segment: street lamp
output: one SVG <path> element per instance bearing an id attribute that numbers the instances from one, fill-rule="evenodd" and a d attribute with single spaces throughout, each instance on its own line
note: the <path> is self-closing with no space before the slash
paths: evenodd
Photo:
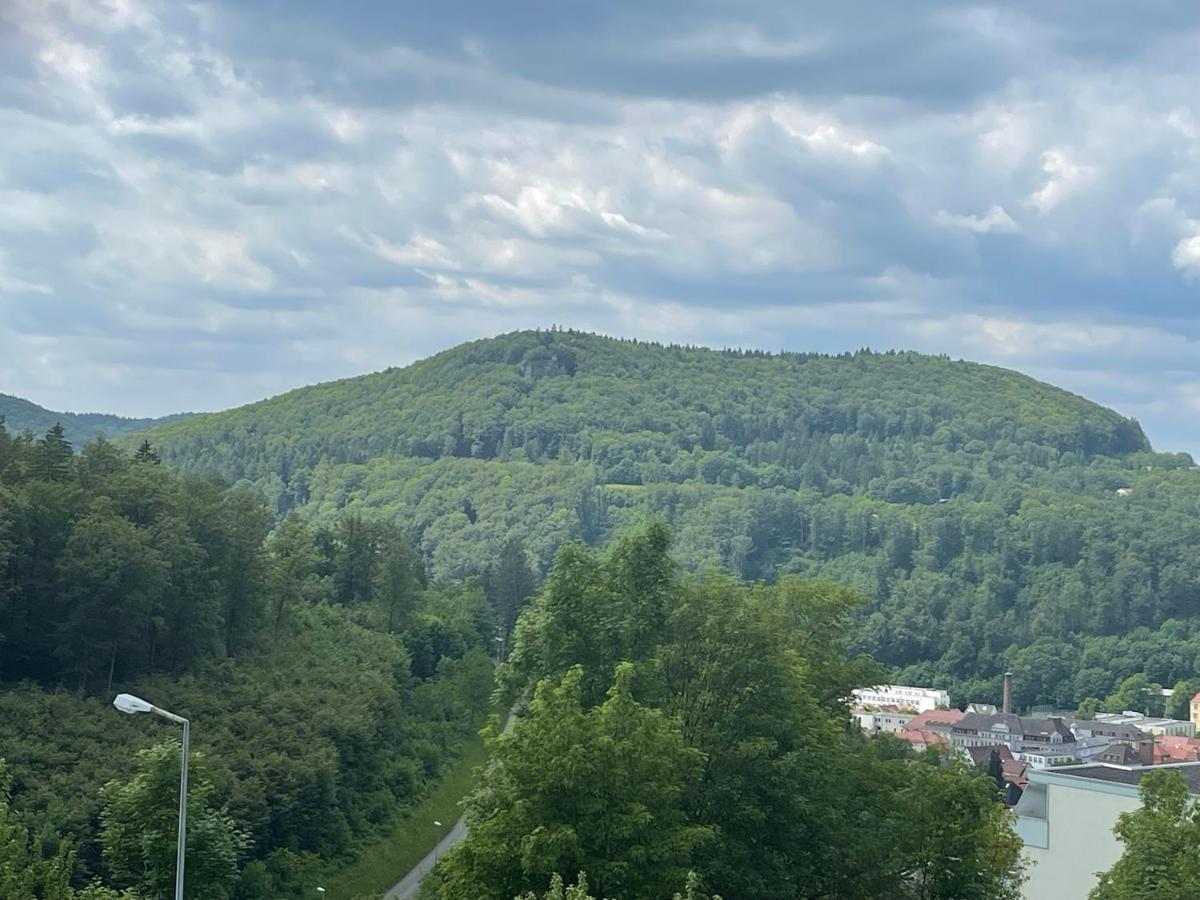
<path id="1" fill-rule="evenodd" d="M 121 693 L 114 699 L 113 704 L 118 710 L 130 714 L 150 712 L 182 726 L 182 755 L 177 843 L 177 857 L 175 891 L 175 900 L 183 900 L 183 892 L 185 861 L 188 770 L 189 744 L 189 720 L 157 707 L 142 699 L 131 694 Z"/>
<path id="2" fill-rule="evenodd" d="M 436 866 L 440 856 L 440 852 L 441 834 L 440 830 L 444 824 L 440 821 L 434 820 L 434 825 L 439 829 L 435 844 L 435 866 Z"/>

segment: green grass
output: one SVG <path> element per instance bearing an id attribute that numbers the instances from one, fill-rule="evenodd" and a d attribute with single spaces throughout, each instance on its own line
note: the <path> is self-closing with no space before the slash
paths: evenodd
<path id="1" fill-rule="evenodd" d="M 379 897 L 397 882 L 428 853 L 461 815 L 458 803 L 474 787 L 473 769 L 484 764 L 486 753 L 482 739 L 477 734 L 466 741 L 460 754 L 425 800 L 404 814 L 388 836 L 364 847 L 353 863 L 330 874 L 324 882 L 327 900 L 351 900 L 362 897 Z M 442 821 L 443 827 L 437 828 L 433 821 Z"/>

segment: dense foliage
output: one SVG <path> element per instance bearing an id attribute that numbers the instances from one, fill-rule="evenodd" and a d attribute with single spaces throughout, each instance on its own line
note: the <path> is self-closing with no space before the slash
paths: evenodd
<path id="1" fill-rule="evenodd" d="M 991 779 L 934 757 L 916 757 L 898 741 L 868 741 L 851 725 L 844 697 L 875 670 L 869 661 L 849 657 L 846 642 L 854 597 L 839 587 L 789 578 L 770 586 L 749 586 L 720 575 L 681 579 L 669 554 L 669 531 L 659 522 L 620 536 L 602 556 L 573 543 L 560 550 L 542 591 L 518 621 L 512 655 L 502 668 L 502 688 L 509 698 L 529 700 L 528 712 L 507 732 L 492 731 L 489 763 L 467 805 L 468 837 L 444 858 L 436 891 L 444 899 L 501 900 L 554 887 L 554 872 L 584 871 L 598 896 L 651 900 L 671 896 L 691 869 L 725 898 L 896 898 L 998 900 L 1018 897 L 1020 840 L 1012 833 Z"/>
<path id="2" fill-rule="evenodd" d="M 17 433 L 29 431 L 35 434 L 41 434 L 58 424 L 62 427 L 68 440 L 80 446 L 103 436 L 111 438 L 184 419 L 189 414 L 176 414 L 155 418 L 133 418 L 101 413 L 75 413 L 50 411 L 27 400 L 0 392 L 0 417 L 4 418 L 10 430 Z"/>
<path id="3" fill-rule="evenodd" d="M 349 515 L 318 531 L 290 519 L 269 532 L 272 518 L 253 493 L 205 479 L 182 479 L 157 462 L 151 449 L 130 457 L 101 441 L 76 454 L 57 427 L 40 439 L 10 435 L 0 426 L 0 749 L 12 775 L 12 803 L 27 847 L 46 860 L 68 859 L 76 888 L 95 875 L 157 895 L 141 853 L 174 842 L 148 809 L 174 815 L 170 752 L 145 755 L 132 782 L 138 751 L 177 731 L 154 717 L 124 717 L 109 705 L 114 692 L 128 690 L 193 720 L 193 747 L 209 762 L 207 778 L 197 770 L 198 811 L 197 828 L 227 816 L 235 839 L 213 856 L 238 879 L 207 878 L 213 896 L 291 896 L 293 873 L 350 852 L 356 837 L 369 835 L 418 798 L 489 708 L 495 618 L 477 584 L 429 585 L 420 556 L 399 526 Z"/>
<path id="4" fill-rule="evenodd" d="M 999 700 L 1001 672 L 1015 669 L 1018 705 L 1050 704 L 1072 709 L 1087 697 L 1106 697 L 1137 671 L 1164 685 L 1200 675 L 1200 566 L 1191 550 L 1200 538 L 1200 476 L 1186 455 L 1154 454 L 1136 423 L 1074 395 L 1006 370 L 910 353 L 857 353 L 838 356 L 702 350 L 553 331 L 516 333 L 459 347 L 406 368 L 307 388 L 222 414 L 195 417 L 151 432 L 167 460 L 183 469 L 245 480 L 279 513 L 294 509 L 307 521 L 327 523 L 348 509 L 383 514 L 409 526 L 436 578 L 475 575 L 516 536 L 544 572 L 560 544 L 575 538 L 595 547 L 651 514 L 673 527 L 678 557 L 694 572 L 721 566 L 744 578 L 772 581 L 791 573 L 845 583 L 872 600 L 861 612 L 860 645 L 908 680 L 950 687 L 957 700 Z"/>
<path id="5" fill-rule="evenodd" d="M 1113 832 L 1124 845 L 1124 853 L 1111 869 L 1101 875 L 1099 884 L 1089 895 L 1092 900 L 1189 900 L 1200 895 L 1200 807 L 1195 805 L 1183 776 L 1177 771 L 1162 770 L 1145 774 L 1140 784 L 1142 808 L 1120 815 Z"/>

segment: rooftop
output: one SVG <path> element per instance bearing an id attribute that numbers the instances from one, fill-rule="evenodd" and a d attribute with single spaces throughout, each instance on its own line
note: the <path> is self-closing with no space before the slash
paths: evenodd
<path id="1" fill-rule="evenodd" d="M 1044 719 L 1024 717 L 1009 713 L 987 715 L 972 713 L 964 716 L 951 729 L 956 733 L 965 733 L 986 731 L 990 732 L 1005 731 L 1010 734 L 1026 737 L 1048 737 L 1057 732 L 1065 741 L 1075 741 L 1075 736 L 1060 717 Z"/>
<path id="2" fill-rule="evenodd" d="M 932 727 L 948 727 L 962 719 L 966 714 L 956 709 L 936 709 L 921 713 L 909 721 L 905 726 L 905 730 L 917 731 L 930 729 Z"/>
<path id="3" fill-rule="evenodd" d="M 1097 713 L 1094 720 L 1098 724 L 1133 724 L 1140 728 L 1144 729 L 1174 725 L 1188 724 L 1187 720 L 1180 720 L 1163 717 L 1153 717 L 1134 711 L 1126 711 L 1119 713 Z"/>
<path id="4" fill-rule="evenodd" d="M 1171 770 L 1179 771 L 1183 775 L 1191 793 L 1200 795 L 1200 762 L 1184 762 L 1164 765 L 1146 766 L 1121 766 L 1110 764 L 1093 764 L 1077 766 L 1058 767 L 1050 770 L 1054 775 L 1099 782 L 1136 786 L 1145 774 L 1156 771 Z"/>

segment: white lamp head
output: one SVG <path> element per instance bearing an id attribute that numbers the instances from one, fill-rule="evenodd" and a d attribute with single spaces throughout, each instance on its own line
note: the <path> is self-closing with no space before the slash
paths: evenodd
<path id="1" fill-rule="evenodd" d="M 130 714 L 149 712 L 153 711 L 153 706 L 148 702 L 131 694 L 121 693 L 114 699 L 113 704 L 117 709 L 125 713 Z"/>
<path id="2" fill-rule="evenodd" d="M 442 827 L 443 822 L 435 820 L 433 824 L 437 827 Z"/>

